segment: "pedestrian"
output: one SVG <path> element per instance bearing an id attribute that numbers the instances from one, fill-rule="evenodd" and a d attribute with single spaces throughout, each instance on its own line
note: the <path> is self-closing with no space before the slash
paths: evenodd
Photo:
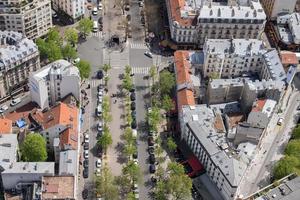
<path id="1" fill-rule="evenodd" d="M 114 102 L 115 104 L 117 101 L 117 99 L 115 99 Z"/>

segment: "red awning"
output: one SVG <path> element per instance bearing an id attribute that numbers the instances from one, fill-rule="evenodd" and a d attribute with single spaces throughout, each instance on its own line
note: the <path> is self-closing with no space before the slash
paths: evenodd
<path id="1" fill-rule="evenodd" d="M 191 167 L 192 167 L 193 171 L 202 171 L 204 169 L 202 165 L 195 156 L 191 156 L 187 161 Z"/>

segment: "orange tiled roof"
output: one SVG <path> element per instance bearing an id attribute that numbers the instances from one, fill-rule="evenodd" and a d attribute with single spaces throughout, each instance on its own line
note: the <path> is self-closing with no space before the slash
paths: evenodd
<path id="1" fill-rule="evenodd" d="M 280 53 L 281 60 L 283 65 L 294 64 L 298 64 L 298 60 L 295 53 L 286 51 L 284 51 Z"/>
<path id="2" fill-rule="evenodd" d="M 43 126 L 43 129 L 47 129 L 54 126 L 58 124 L 69 126 L 68 130 L 67 128 L 62 134 L 61 132 L 60 140 L 60 144 L 62 148 L 64 145 L 71 145 L 75 150 L 77 147 L 78 133 L 77 129 L 78 125 L 78 114 L 79 114 L 78 110 L 76 106 L 68 105 L 64 103 L 59 103 L 59 104 L 53 107 L 49 110 L 43 113 L 43 112 L 35 110 L 31 113 L 32 117 L 40 124 Z"/>
<path id="3" fill-rule="evenodd" d="M 266 100 L 264 99 L 262 100 L 258 100 L 255 102 L 255 106 L 253 106 L 252 111 L 253 112 L 258 112 L 262 111 L 263 108 L 266 102 Z"/>
<path id="4" fill-rule="evenodd" d="M 187 59 L 189 56 L 189 52 L 187 51 L 177 51 L 174 53 L 174 57 L 176 68 L 176 77 L 177 85 L 183 84 L 184 83 L 191 82 L 190 71 L 190 64 L 188 60 Z"/>
<path id="5" fill-rule="evenodd" d="M 192 90 L 186 89 L 184 89 L 177 92 L 177 98 L 178 110 L 181 111 L 183 105 L 193 105 L 191 106 L 195 105 L 195 103 L 194 94 Z"/>
<path id="6" fill-rule="evenodd" d="M 12 121 L 10 119 L 4 118 L 0 118 L 0 134 L 7 134 L 12 133 Z"/>
<path id="7" fill-rule="evenodd" d="M 185 0 L 169 0 L 170 9 L 171 13 L 171 16 L 173 21 L 177 21 L 181 26 L 191 26 L 193 23 L 193 18 L 184 19 L 181 17 L 181 13 L 180 11 L 184 8 L 185 4 Z"/>

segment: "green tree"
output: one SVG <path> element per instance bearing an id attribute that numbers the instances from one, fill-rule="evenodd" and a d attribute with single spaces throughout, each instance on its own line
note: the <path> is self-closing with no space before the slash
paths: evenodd
<path id="1" fill-rule="evenodd" d="M 130 91 L 133 87 L 133 82 L 131 77 L 130 74 L 125 74 L 125 76 L 122 83 L 122 87 L 128 91 Z"/>
<path id="2" fill-rule="evenodd" d="M 75 65 L 78 67 L 80 74 L 81 78 L 84 79 L 90 78 L 89 77 L 91 71 L 91 67 L 90 65 L 87 61 L 81 60 Z"/>
<path id="3" fill-rule="evenodd" d="M 177 145 L 172 137 L 168 137 L 167 142 L 167 148 L 172 152 L 176 150 L 177 146 Z"/>
<path id="4" fill-rule="evenodd" d="M 151 112 L 147 114 L 149 129 L 152 131 L 158 132 L 158 127 L 159 123 L 161 120 L 162 119 L 159 108 L 155 107 L 152 107 L 152 111 Z"/>
<path id="5" fill-rule="evenodd" d="M 32 133 L 28 135 L 27 135 L 22 145 L 21 144 L 21 149 L 22 159 L 27 162 L 41 162 L 46 160 L 47 158 L 46 142 L 45 140 L 40 134 L 36 133 Z"/>
<path id="6" fill-rule="evenodd" d="M 136 200 L 135 195 L 132 191 L 128 193 L 126 199 L 127 200 Z"/>
<path id="7" fill-rule="evenodd" d="M 154 191 L 154 195 L 155 199 L 160 200 L 168 200 L 167 191 L 168 193 L 166 183 L 165 181 L 158 181 L 155 187 Z"/>
<path id="8" fill-rule="evenodd" d="M 103 71 L 107 74 L 110 69 L 111 69 L 111 65 L 109 64 L 104 64 L 102 67 Z"/>
<path id="9" fill-rule="evenodd" d="M 87 18 L 84 18 L 79 21 L 78 29 L 85 38 L 89 33 L 91 33 L 93 26 L 93 21 Z"/>
<path id="10" fill-rule="evenodd" d="M 66 40 L 74 47 L 75 47 L 78 42 L 78 34 L 76 29 L 72 28 L 68 28 L 68 30 L 67 28 L 64 34 Z"/>
<path id="11" fill-rule="evenodd" d="M 286 147 L 285 152 L 285 154 L 290 156 L 294 156 L 298 159 L 300 160 L 300 140 L 294 140 L 290 141 Z"/>
<path id="12" fill-rule="evenodd" d="M 220 78 L 219 74 L 215 72 L 212 72 L 211 74 L 210 72 L 209 79 L 216 79 Z"/>
<path id="13" fill-rule="evenodd" d="M 125 74 L 130 75 L 132 71 L 132 70 L 131 66 L 127 65 L 125 67 Z"/>
<path id="14" fill-rule="evenodd" d="M 191 179 L 186 175 L 184 173 L 180 175 L 171 175 L 167 182 L 167 189 L 169 194 L 173 197 L 172 199 L 176 200 L 180 200 L 191 199 L 192 197 L 191 193 L 192 185 L 192 179 Z"/>
<path id="15" fill-rule="evenodd" d="M 54 62 L 55 61 L 63 58 L 62 51 L 61 52 L 61 47 L 57 45 L 54 41 L 49 41 L 47 44 L 47 57 L 50 62 Z"/>
<path id="16" fill-rule="evenodd" d="M 62 53 L 64 58 L 69 61 L 72 59 L 75 59 L 77 57 L 77 53 L 75 49 L 76 48 L 73 48 L 70 44 L 66 44 L 62 49 Z"/>
<path id="17" fill-rule="evenodd" d="M 130 177 L 127 175 L 119 175 L 121 176 L 117 176 L 115 180 L 116 186 L 117 184 L 121 193 L 125 194 L 130 192 L 132 187 Z"/>
<path id="18" fill-rule="evenodd" d="M 130 161 L 123 167 L 122 171 L 124 175 L 128 175 L 131 179 L 133 181 L 140 181 L 141 179 L 141 174 L 140 169 L 138 163 L 137 165 L 134 161 Z"/>
<path id="19" fill-rule="evenodd" d="M 108 127 L 107 129 L 105 128 L 103 129 L 103 133 L 102 135 L 97 142 L 97 144 L 101 146 L 104 150 L 106 154 L 108 148 L 112 143 L 113 142 L 112 137 L 110 133 Z"/>
<path id="20" fill-rule="evenodd" d="M 154 83 L 155 79 L 157 75 L 157 68 L 155 66 L 151 66 L 150 71 L 149 69 L 149 74 L 152 80 L 152 86 Z"/>
<path id="21" fill-rule="evenodd" d="M 299 126 L 295 127 L 292 133 L 292 139 L 300 139 L 300 126 L 298 125 Z"/>
<path id="22" fill-rule="evenodd" d="M 95 189 L 97 194 L 100 194 L 103 199 L 117 200 L 119 195 L 118 193 L 119 193 L 118 189 L 115 184 L 115 178 L 111 173 L 111 172 L 107 166 L 104 166 L 102 169 L 100 177 L 96 177 L 95 184 Z"/>
<path id="23" fill-rule="evenodd" d="M 276 164 L 273 170 L 273 174 L 275 179 L 277 180 L 282 178 L 290 174 L 295 172 L 295 168 L 299 165 L 299 161 L 296 157 L 292 156 L 286 156 L 282 158 L 276 163 Z"/>
<path id="24" fill-rule="evenodd" d="M 129 157 L 135 153 L 137 152 L 137 148 L 136 145 L 129 143 L 130 144 L 125 144 L 123 151 L 126 156 Z"/>
<path id="25" fill-rule="evenodd" d="M 136 138 L 136 137 L 133 136 L 133 132 L 131 128 L 130 127 L 126 127 L 126 128 L 123 135 L 124 136 L 124 140 L 125 140 L 127 144 L 133 144 L 135 142 Z"/>
<path id="26" fill-rule="evenodd" d="M 163 94 L 170 94 L 172 89 L 175 85 L 176 83 L 174 74 L 173 74 L 168 71 L 162 71 L 164 72 L 160 73 L 159 86 L 160 84 L 160 93 Z"/>
<path id="27" fill-rule="evenodd" d="M 173 110 L 174 104 L 172 100 L 169 95 L 164 95 L 162 101 L 162 108 L 167 112 L 169 112 L 172 108 Z"/>
<path id="28" fill-rule="evenodd" d="M 36 41 L 37 47 L 38 45 L 38 50 L 39 50 L 41 58 L 43 59 L 47 58 L 48 52 L 48 44 L 45 42 L 46 41 L 40 38 L 39 37 Z"/>
<path id="29" fill-rule="evenodd" d="M 63 40 L 61 36 L 60 35 L 59 31 L 55 28 L 51 28 L 48 33 L 46 37 L 46 42 L 51 42 L 51 41 L 53 42 L 60 47 L 62 46 L 63 42 Z"/>
<path id="30" fill-rule="evenodd" d="M 167 169 L 171 176 L 172 175 L 180 175 L 185 173 L 184 168 L 182 165 L 175 162 L 172 162 L 168 163 Z"/>

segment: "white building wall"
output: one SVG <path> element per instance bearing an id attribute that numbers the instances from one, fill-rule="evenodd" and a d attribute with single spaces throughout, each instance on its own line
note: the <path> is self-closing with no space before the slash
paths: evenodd
<path id="1" fill-rule="evenodd" d="M 294 12 L 295 7 L 297 0 L 275 0 L 272 11 L 271 16 L 271 18 L 275 18 L 280 14 L 285 13 L 285 14 Z"/>
<path id="2" fill-rule="evenodd" d="M 49 107 L 48 93 L 47 86 L 47 82 L 43 81 L 44 80 L 39 80 L 37 79 L 31 75 L 29 78 L 29 83 L 28 83 L 32 101 L 37 103 L 42 109 L 44 108 Z"/>
<path id="3" fill-rule="evenodd" d="M 59 0 L 53 0 L 54 8 L 55 9 L 57 8 L 61 10 L 71 17 L 74 21 L 75 20 L 79 18 L 84 15 L 85 11 L 85 7 L 84 5 L 85 1 L 83 0 L 63 0 L 65 1 Z"/>

